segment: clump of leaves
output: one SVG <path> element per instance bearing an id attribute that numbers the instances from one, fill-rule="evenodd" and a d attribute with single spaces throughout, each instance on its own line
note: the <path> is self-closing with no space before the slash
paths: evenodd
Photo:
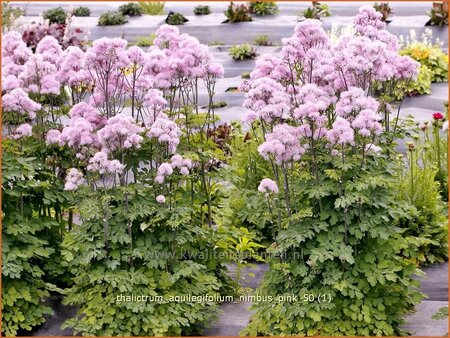
<path id="1" fill-rule="evenodd" d="M 160 15 L 164 13 L 165 2 L 159 1 L 139 1 L 139 5 L 141 6 L 143 14 L 150 15 Z"/>
<path id="2" fill-rule="evenodd" d="M 140 36 L 136 37 L 135 45 L 141 47 L 148 47 L 153 45 L 153 42 L 156 36 L 155 34 L 152 34 L 148 37 L 144 36 Z"/>
<path id="3" fill-rule="evenodd" d="M 255 58 L 257 56 L 256 49 L 249 44 L 247 43 L 248 44 L 236 45 L 232 46 L 229 51 L 229 53 L 235 61 L 251 60 Z"/>
<path id="4" fill-rule="evenodd" d="M 211 14 L 211 10 L 209 6 L 205 5 L 199 5 L 194 8 L 194 14 L 197 15 L 206 15 Z"/>
<path id="5" fill-rule="evenodd" d="M 249 15 L 250 11 L 248 7 L 244 4 L 236 5 L 232 2 L 230 2 L 230 4 L 228 8 L 225 12 L 225 14 L 227 18 L 228 19 L 223 22 L 226 23 L 230 23 L 247 22 L 252 21 L 252 17 Z"/>
<path id="6" fill-rule="evenodd" d="M 43 16 L 44 19 L 48 20 L 50 24 L 55 23 L 60 24 L 64 24 L 66 21 L 67 16 L 67 12 L 61 7 L 56 7 L 58 8 L 51 9 L 44 11 Z"/>
<path id="7" fill-rule="evenodd" d="M 90 9 L 87 7 L 82 6 L 75 8 L 73 11 L 73 15 L 77 17 L 89 17 L 91 13 L 90 14 Z"/>
<path id="8" fill-rule="evenodd" d="M 447 26 L 448 24 L 448 3 L 447 1 L 444 1 L 440 2 L 433 2 L 433 7 L 429 13 L 430 20 L 428 21 L 427 25 L 436 26 Z"/>
<path id="9" fill-rule="evenodd" d="M 320 20 L 323 17 L 327 17 L 331 16 L 331 14 L 329 10 L 329 6 L 326 4 L 322 4 L 318 2 L 314 1 L 312 3 L 312 7 L 307 8 L 302 14 L 304 18 L 309 19 L 316 19 Z"/>
<path id="10" fill-rule="evenodd" d="M 431 318 L 434 320 L 440 320 L 447 319 L 449 315 L 448 312 L 448 307 L 440 307 L 437 312 L 432 315 Z"/>
<path id="11" fill-rule="evenodd" d="M 170 12 L 167 17 L 165 21 L 167 24 L 172 25 L 184 25 L 185 22 L 189 22 L 188 21 L 183 14 L 175 12 Z"/>
<path id="12" fill-rule="evenodd" d="M 446 82 L 448 79 L 448 55 L 444 52 L 439 44 L 434 44 L 417 41 L 413 41 L 400 51 L 400 54 L 409 56 L 420 63 L 422 66 L 427 67 L 431 74 L 431 82 Z"/>
<path id="13" fill-rule="evenodd" d="M 411 81 L 403 86 L 403 88 L 399 88 L 399 92 L 398 97 L 401 95 L 403 90 L 409 96 L 429 94 L 431 93 L 431 86 L 432 72 L 427 66 L 423 65 L 419 68 L 419 73 L 415 81 Z"/>
<path id="14" fill-rule="evenodd" d="M 417 265 L 428 265 L 443 262 L 448 259 L 448 248 L 447 221 L 445 215 L 445 205 L 442 200 L 439 191 L 439 183 L 435 181 L 437 170 L 432 167 L 421 168 L 415 161 L 418 153 L 417 149 L 409 150 L 409 157 L 415 162 L 410 164 L 410 168 L 406 171 L 399 183 L 400 199 L 406 201 L 410 205 L 410 209 L 399 222 L 399 226 L 404 230 L 403 235 L 406 241 L 402 247 L 402 254 L 406 257 L 414 261 Z"/>
<path id="15" fill-rule="evenodd" d="M 242 73 L 241 74 L 241 78 L 244 79 L 249 79 L 250 77 L 250 72 L 244 72 Z"/>
<path id="16" fill-rule="evenodd" d="M 131 3 L 124 4 L 119 7 L 118 10 L 122 15 L 134 16 L 138 16 L 142 15 L 142 7 L 137 3 L 129 2 Z"/>
<path id="17" fill-rule="evenodd" d="M 269 15 L 273 15 L 277 13 L 278 12 L 278 8 L 275 1 L 253 1 L 249 3 L 249 8 L 250 12 L 260 16 Z"/>
<path id="18" fill-rule="evenodd" d="M 270 39 L 268 35 L 259 35 L 255 37 L 254 42 L 257 46 L 273 46 L 273 42 Z"/>
<path id="19" fill-rule="evenodd" d="M 128 21 L 125 16 L 121 13 L 117 11 L 109 11 L 104 13 L 99 17 L 98 24 L 100 26 L 120 25 L 124 25 Z"/>
<path id="20" fill-rule="evenodd" d="M 1 3 L 2 9 L 2 28 L 5 29 L 10 29 L 13 25 L 15 20 L 21 16 L 25 15 L 25 11 L 21 8 L 13 7 L 8 3 L 10 2 L 3 2 Z"/>
<path id="21" fill-rule="evenodd" d="M 387 22 L 389 18 L 393 13 L 393 9 L 390 6 L 388 2 L 383 2 L 379 3 L 375 3 L 374 5 L 374 9 L 382 14 L 382 18 L 380 19 L 384 22 Z"/>
<path id="22" fill-rule="evenodd" d="M 52 271 L 58 270 L 60 259 L 58 245 L 61 241 L 65 231 L 66 223 L 62 217 L 62 205 L 65 199 L 61 183 L 50 170 L 43 166 L 41 161 L 34 157 L 29 157 L 23 152 L 18 151 L 6 140 L 3 148 L 2 159 L 2 249 L 2 332 L 7 336 L 14 336 L 25 331 L 30 331 L 35 327 L 45 322 L 45 316 L 52 313 L 51 308 L 43 302 L 49 293 L 47 284 L 54 273 L 48 271 L 48 267 L 52 266 Z M 56 276 L 58 280 L 65 279 L 60 276 Z M 27 152 L 32 150 L 27 146 Z"/>

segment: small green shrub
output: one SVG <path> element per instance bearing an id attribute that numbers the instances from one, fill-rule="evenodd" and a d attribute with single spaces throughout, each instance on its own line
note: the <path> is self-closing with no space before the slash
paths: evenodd
<path id="1" fill-rule="evenodd" d="M 247 43 L 248 44 L 236 45 L 232 46 L 229 51 L 229 53 L 232 57 L 235 60 L 239 61 L 246 60 L 250 60 L 255 58 L 257 54 L 256 53 L 256 49 L 251 46 L 251 45 Z"/>
<path id="2" fill-rule="evenodd" d="M 268 35 L 259 35 L 255 37 L 254 42 L 257 46 L 273 46 L 273 42 L 270 40 Z"/>
<path id="3" fill-rule="evenodd" d="M 318 2 L 312 2 L 312 7 L 307 8 L 302 14 L 306 19 L 316 19 L 320 20 L 323 17 L 327 17 L 331 16 L 331 14 L 329 10 L 329 6 L 326 4 L 322 4 Z"/>
<path id="4" fill-rule="evenodd" d="M 183 14 L 174 12 L 170 12 L 168 16 L 165 21 L 167 24 L 172 25 L 184 25 L 184 23 L 188 21 L 184 16 Z"/>
<path id="5" fill-rule="evenodd" d="M 102 14 L 99 18 L 98 25 L 101 26 L 120 25 L 124 24 L 129 21 L 124 17 L 122 13 L 114 11 L 109 11 L 107 12 Z"/>
<path id="6" fill-rule="evenodd" d="M 399 221 L 399 225 L 403 230 L 402 236 L 406 239 L 401 253 L 407 258 L 412 260 L 418 265 L 426 265 L 444 262 L 448 259 L 448 234 L 446 212 L 446 207 L 440 195 L 440 183 L 437 178 L 440 164 L 436 156 L 440 156 L 440 145 L 430 133 L 429 128 L 424 124 L 422 133 L 418 127 L 413 136 L 414 142 L 407 143 L 408 153 L 408 166 L 398 182 L 399 200 L 405 201 L 410 208 Z M 441 128 L 441 122 L 437 128 L 437 132 L 432 131 L 433 136 L 438 135 Z"/>
<path id="7" fill-rule="evenodd" d="M 244 79 L 250 79 L 250 72 L 244 72 L 241 74 L 241 78 Z"/>
<path id="8" fill-rule="evenodd" d="M 393 11 L 389 4 L 389 3 L 385 2 L 387 3 L 381 2 L 383 3 L 375 3 L 374 5 L 374 9 L 382 14 L 382 16 L 381 20 L 384 22 L 388 21 L 389 17 L 393 14 Z"/>
<path id="9" fill-rule="evenodd" d="M 430 21 L 426 24 L 433 26 L 447 26 L 448 24 L 448 3 L 447 1 L 443 1 L 441 2 L 433 2 L 433 7 L 429 13 Z"/>
<path id="10" fill-rule="evenodd" d="M 435 44 L 422 42 L 418 41 L 413 41 L 400 51 L 400 55 L 406 55 L 421 63 L 422 66 L 426 66 L 431 72 L 431 82 L 447 82 L 448 78 L 448 55 L 444 52 L 439 44 Z"/>
<path id="11" fill-rule="evenodd" d="M 122 15 L 134 16 L 138 16 L 142 15 L 142 8 L 138 3 L 134 3 L 130 2 L 131 3 L 124 4 L 119 7 L 118 10 Z"/>
<path id="12" fill-rule="evenodd" d="M 148 37 L 144 36 L 140 36 L 136 37 L 135 45 L 141 47 L 148 47 L 152 45 L 153 45 L 153 40 L 154 40 L 156 36 L 155 34 L 152 34 Z"/>
<path id="13" fill-rule="evenodd" d="M 51 9 L 44 11 L 43 16 L 44 19 L 49 21 L 50 24 L 55 23 L 60 24 L 64 24 L 66 21 L 67 16 L 67 12 L 61 7 L 56 7 L 58 8 Z"/>
<path id="14" fill-rule="evenodd" d="M 194 8 L 194 14 L 197 15 L 206 15 L 211 14 L 211 10 L 209 6 L 205 5 L 200 5 Z"/>
<path id="15" fill-rule="evenodd" d="M 249 9 L 246 5 L 243 4 L 239 5 L 235 5 L 232 1 L 225 13 L 227 20 L 224 21 L 224 23 L 229 23 L 248 22 L 253 20 L 249 14 L 250 10 Z"/>
<path id="16" fill-rule="evenodd" d="M 80 6 L 80 7 L 75 8 L 73 12 L 73 15 L 79 17 L 89 17 L 91 13 L 90 14 L 90 9 L 87 7 Z"/>
<path id="17" fill-rule="evenodd" d="M 165 2 L 157 1 L 143 1 L 138 3 L 142 7 L 143 14 L 150 15 L 160 15 L 164 13 Z"/>
<path id="18" fill-rule="evenodd" d="M 275 1 L 253 1 L 249 3 L 249 8 L 251 13 L 262 16 L 267 15 L 273 15 L 277 13 L 278 12 L 278 8 Z"/>

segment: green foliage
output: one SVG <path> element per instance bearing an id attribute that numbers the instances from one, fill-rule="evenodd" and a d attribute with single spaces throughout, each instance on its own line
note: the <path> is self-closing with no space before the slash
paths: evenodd
<path id="1" fill-rule="evenodd" d="M 374 6 L 373 6 L 376 11 L 381 13 L 382 15 L 381 20 L 384 22 L 388 21 L 389 17 L 393 14 L 393 11 L 388 2 L 383 2 L 379 3 L 375 3 Z"/>
<path id="2" fill-rule="evenodd" d="M 194 8 L 194 14 L 197 15 L 206 15 L 211 14 L 211 10 L 209 6 L 205 5 L 199 5 Z"/>
<path id="3" fill-rule="evenodd" d="M 244 72 L 242 73 L 241 74 L 241 78 L 244 79 L 249 79 L 250 77 L 250 72 Z"/>
<path id="4" fill-rule="evenodd" d="M 212 319 L 217 311 L 217 301 L 170 302 L 170 296 L 203 295 L 217 296 L 226 290 L 227 279 L 220 268 L 221 263 L 213 253 L 221 248 L 215 249 L 215 233 L 212 228 L 202 226 L 191 201 L 190 192 L 182 187 L 171 197 L 171 208 L 163 207 L 155 201 L 155 187 L 144 187 L 154 180 L 149 178 L 147 184 L 137 184 L 111 191 L 105 191 L 100 198 L 97 193 L 85 191 L 78 193 L 83 195 L 79 209 L 83 220 L 83 227 L 78 227 L 65 238 L 63 255 L 68 269 L 76 275 L 73 287 L 65 291 L 65 303 L 80 306 L 80 310 L 75 318 L 68 320 L 65 325 L 84 335 L 120 336 L 135 335 L 144 336 L 167 335 L 199 335 L 206 323 Z M 117 295 L 137 294 L 163 297 L 162 301 L 132 302 L 118 301 Z M 127 230 L 127 222 L 131 222 L 131 235 Z M 127 204 L 122 203 L 127 197 Z"/>
<path id="5" fill-rule="evenodd" d="M 448 236 L 447 219 L 445 215 L 445 205 L 442 201 L 439 191 L 439 183 L 435 181 L 435 178 L 437 170 L 433 168 L 421 168 L 418 163 L 414 163 L 404 174 L 399 182 L 399 198 L 409 204 L 409 210 L 399 221 L 399 226 L 404 229 L 403 235 L 406 241 L 402 247 L 402 254 L 419 265 L 426 265 L 443 262 L 448 259 Z M 414 149 L 413 153 L 418 153 Z"/>
<path id="6" fill-rule="evenodd" d="M 98 25 L 100 26 L 121 25 L 122 25 L 129 21 L 125 18 L 123 14 L 117 11 L 110 11 L 103 13 L 99 18 Z"/>
<path id="7" fill-rule="evenodd" d="M 250 11 L 248 7 L 245 4 L 235 5 L 232 1 L 229 6 L 225 12 L 225 16 L 227 17 L 227 20 L 225 20 L 225 23 L 230 23 L 247 22 L 252 21 L 252 19 L 250 15 L 249 16 Z"/>
<path id="8" fill-rule="evenodd" d="M 278 10 L 278 8 L 275 1 L 251 1 L 249 4 L 249 8 L 250 12 L 260 16 L 269 15 L 273 15 L 277 14 Z"/>
<path id="9" fill-rule="evenodd" d="M 87 7 L 82 6 L 75 8 L 73 11 L 73 15 L 79 17 L 89 17 L 91 13 L 90 14 L 90 9 Z"/>
<path id="10" fill-rule="evenodd" d="M 150 15 L 159 15 L 164 14 L 164 12 L 165 2 L 157 1 L 139 1 L 139 5 L 141 6 L 143 14 Z"/>
<path id="11" fill-rule="evenodd" d="M 16 19 L 23 15 L 25 15 L 25 11 L 21 9 L 16 7 L 12 7 L 7 1 L 3 1 L 1 2 L 2 18 L 2 29 L 10 29 Z"/>
<path id="12" fill-rule="evenodd" d="M 233 59 L 237 61 L 250 60 L 254 59 L 257 55 L 256 53 L 256 49 L 249 44 L 245 44 L 239 45 L 234 45 L 230 48 L 229 53 L 232 57 Z"/>
<path id="13" fill-rule="evenodd" d="M 55 23 L 60 24 L 64 24 L 66 21 L 67 16 L 67 12 L 61 7 L 56 7 L 58 8 L 51 9 L 44 11 L 43 16 L 44 19 L 49 21 L 50 24 Z"/>
<path id="14" fill-rule="evenodd" d="M 148 37 L 144 36 L 140 36 L 136 37 L 135 45 L 137 46 L 144 47 L 148 47 L 153 45 L 153 42 L 156 36 L 155 34 L 152 34 Z"/>
<path id="15" fill-rule="evenodd" d="M 273 46 L 273 42 L 270 39 L 268 35 L 259 35 L 255 37 L 254 41 L 257 46 Z"/>
<path id="16" fill-rule="evenodd" d="M 184 16 L 183 14 L 174 12 L 170 12 L 168 15 L 168 16 L 165 21 L 167 24 L 172 25 L 184 25 L 184 23 L 188 21 Z"/>
<path id="17" fill-rule="evenodd" d="M 409 96 L 429 94 L 431 93 L 431 86 L 432 72 L 427 66 L 423 65 L 419 68 L 419 72 L 416 80 L 411 80 L 405 83 L 398 84 L 395 89 L 394 96 L 397 100 L 401 100 L 405 95 Z"/>
<path id="18" fill-rule="evenodd" d="M 312 3 L 312 7 L 307 8 L 302 14 L 304 18 L 309 19 L 316 19 L 320 20 L 323 17 L 327 17 L 331 16 L 331 14 L 329 10 L 329 6 L 326 4 L 322 4 L 318 2 L 314 1 Z"/>
<path id="19" fill-rule="evenodd" d="M 448 79 L 448 55 L 444 53 L 440 45 L 436 44 L 433 45 L 428 43 L 428 44 L 422 42 L 414 41 L 401 50 L 399 54 L 409 56 L 422 64 L 421 71 L 423 66 L 427 67 L 431 74 L 431 82 L 446 82 Z"/>
<path id="20" fill-rule="evenodd" d="M 448 317 L 448 307 L 440 307 L 437 312 L 432 315 L 431 318 L 434 320 L 438 320 L 447 319 Z"/>
<path id="21" fill-rule="evenodd" d="M 429 13 L 430 20 L 429 20 L 428 24 L 434 26 L 448 26 L 448 3 L 447 1 L 443 1 L 441 2 L 433 2 L 433 7 Z"/>
<path id="22" fill-rule="evenodd" d="M 64 222 L 60 219 L 52 217 L 51 207 L 63 203 L 64 197 L 57 193 L 58 189 L 62 190 L 61 186 L 42 165 L 35 157 L 28 157 L 14 149 L 14 145 L 9 145 L 5 140 L 2 156 L 2 296 L 2 312 L 3 316 L 2 330 L 6 336 L 17 335 L 19 329 L 28 331 L 45 321 L 44 315 L 51 313 L 51 309 L 43 302 L 48 293 L 45 281 L 50 279 L 48 268 L 58 255 L 55 243 L 61 240 Z"/>
<path id="23" fill-rule="evenodd" d="M 118 10 L 122 15 L 126 16 L 141 16 L 143 12 L 142 7 L 137 3 L 129 2 L 129 3 L 121 5 L 118 9 Z"/>
<path id="24" fill-rule="evenodd" d="M 396 199 L 395 182 L 397 178 L 394 174 L 401 164 L 382 156 L 370 158 L 362 167 L 347 156 L 346 166 L 337 159 L 328 158 L 319 162 L 319 179 L 307 176 L 290 182 L 293 193 L 290 200 L 309 202 L 311 211 L 300 215 L 294 210 L 291 217 L 284 216 L 283 228 L 278 234 L 275 245 L 270 248 L 273 258 L 270 263 L 271 268 L 265 275 L 262 285 L 257 289 L 257 293 L 275 298 L 292 294 L 298 296 L 299 301 L 261 302 L 253 306 L 254 314 L 249 325 L 242 333 L 250 336 L 269 335 L 325 336 L 340 335 L 364 336 L 379 335 L 402 335 L 400 327 L 404 317 L 422 297 L 415 289 L 419 283 L 411 278 L 416 269 L 415 265 L 398 255 L 399 246 L 404 240 L 399 234 L 400 229 L 392 224 L 407 211 L 406 204 Z M 313 300 L 304 299 L 304 295 L 313 295 Z"/>
<path id="25" fill-rule="evenodd" d="M 232 134 L 232 138 L 229 147 L 231 154 L 227 160 L 228 166 L 221 170 L 221 176 L 225 178 L 231 185 L 227 191 L 225 197 L 222 202 L 222 208 L 220 214 L 214 215 L 215 222 L 225 227 L 245 227 L 254 233 L 259 243 L 270 245 L 274 240 L 276 233 L 276 221 L 268 208 L 267 201 L 257 190 L 260 181 L 269 175 L 270 169 L 267 162 L 263 160 L 257 151 L 258 143 L 256 139 L 250 137 L 250 133 L 243 133 L 240 127 L 234 127 Z"/>

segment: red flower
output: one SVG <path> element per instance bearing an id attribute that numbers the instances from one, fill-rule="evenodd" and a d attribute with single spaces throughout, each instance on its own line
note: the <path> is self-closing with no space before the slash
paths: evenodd
<path id="1" fill-rule="evenodd" d="M 441 120 L 445 118 L 444 117 L 442 113 L 438 112 L 437 112 L 433 114 L 433 119 L 437 120 Z"/>

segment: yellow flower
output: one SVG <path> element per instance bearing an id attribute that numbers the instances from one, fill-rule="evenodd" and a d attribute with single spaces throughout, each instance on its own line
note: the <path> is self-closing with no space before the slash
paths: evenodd
<path id="1" fill-rule="evenodd" d="M 422 60 L 426 59 L 430 56 L 430 52 L 428 49 L 416 48 L 412 50 L 411 54 L 413 58 L 419 61 Z"/>

